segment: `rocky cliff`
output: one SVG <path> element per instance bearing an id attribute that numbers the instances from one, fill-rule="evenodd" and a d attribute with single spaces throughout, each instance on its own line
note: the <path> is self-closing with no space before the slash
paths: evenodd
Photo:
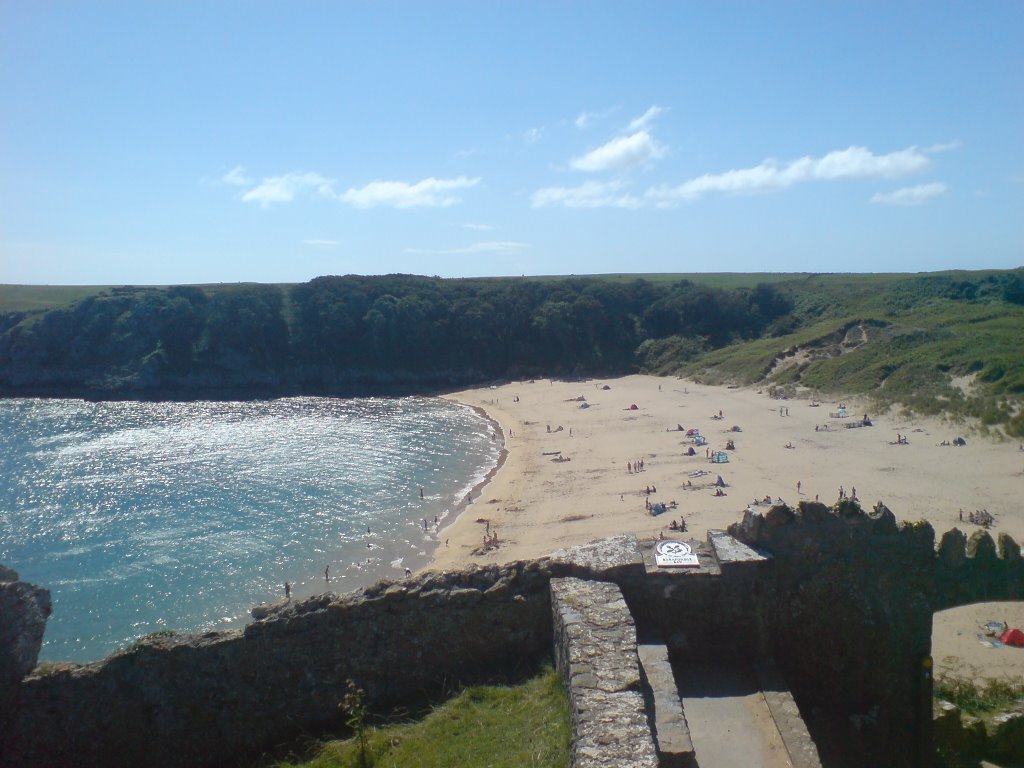
<path id="1" fill-rule="evenodd" d="M 33 670 L 36 664 L 44 633 L 46 621 L 51 611 L 50 595 L 48 590 L 20 581 L 17 572 L 0 564 L 0 726 L 4 723 L 10 711 L 13 696 L 19 682 Z"/>

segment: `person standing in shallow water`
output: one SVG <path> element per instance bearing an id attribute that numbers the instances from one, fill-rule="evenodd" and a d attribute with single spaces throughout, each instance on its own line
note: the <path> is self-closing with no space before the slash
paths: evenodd
<path id="1" fill-rule="evenodd" d="M 328 564 L 325 568 L 324 573 L 325 577 L 325 581 L 328 582 L 330 581 L 329 569 L 329 565 Z"/>
<path id="2" fill-rule="evenodd" d="M 284 588 L 286 597 L 286 600 L 290 600 L 291 594 L 291 585 L 287 580 L 284 584 Z"/>

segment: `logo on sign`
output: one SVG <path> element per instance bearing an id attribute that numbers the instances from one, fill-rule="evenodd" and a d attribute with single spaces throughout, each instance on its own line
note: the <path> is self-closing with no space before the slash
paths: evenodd
<path id="1" fill-rule="evenodd" d="M 656 566 L 661 567 L 699 567 L 699 562 L 697 556 L 693 554 L 692 549 L 687 543 L 673 540 L 664 540 L 657 543 L 655 552 Z"/>

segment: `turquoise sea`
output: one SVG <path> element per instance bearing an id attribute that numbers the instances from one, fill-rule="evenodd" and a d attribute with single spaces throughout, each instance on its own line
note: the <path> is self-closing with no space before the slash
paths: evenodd
<path id="1" fill-rule="evenodd" d="M 50 589 L 54 603 L 40 659 L 82 661 L 96 660 L 148 633 L 164 629 L 193 632 L 243 625 L 253 604 L 284 597 L 284 581 L 292 583 L 294 597 L 330 589 L 341 593 L 422 565 L 443 538 L 443 525 L 469 490 L 496 464 L 501 444 L 490 423 L 471 408 L 431 397 L 348 399 L 303 397 L 243 402 L 89 402 L 78 400 L 13 399 L 0 401 L 0 561 L 18 571 L 22 579 Z"/>

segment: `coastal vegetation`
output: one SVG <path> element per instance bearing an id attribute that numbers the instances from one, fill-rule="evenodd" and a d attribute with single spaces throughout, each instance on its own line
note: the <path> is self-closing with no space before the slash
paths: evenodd
<path id="1" fill-rule="evenodd" d="M 388 768 L 414 765 L 423 768 L 487 765 L 496 768 L 564 768 L 569 765 L 570 729 L 567 700 L 558 674 L 550 668 L 535 678 L 514 686 L 482 686 L 469 688 L 433 710 L 419 721 L 371 726 L 363 730 L 364 742 L 357 735 L 346 739 L 309 742 L 303 750 L 304 756 L 259 764 L 264 768 Z"/>
<path id="2" fill-rule="evenodd" d="M 245 284 L 159 287 L 0 287 L 0 393 L 131 397 L 256 396 L 286 392 L 361 394 L 383 391 L 422 391 L 513 377 L 615 375 L 638 371 L 690 376 L 707 383 L 762 384 L 784 393 L 804 388 L 823 395 L 867 393 L 885 405 L 896 404 L 924 413 L 978 418 L 982 426 L 1024 436 L 1024 269 L 917 274 L 853 275 L 676 275 L 467 279 L 451 280 L 406 275 L 322 277 L 300 285 Z"/>

